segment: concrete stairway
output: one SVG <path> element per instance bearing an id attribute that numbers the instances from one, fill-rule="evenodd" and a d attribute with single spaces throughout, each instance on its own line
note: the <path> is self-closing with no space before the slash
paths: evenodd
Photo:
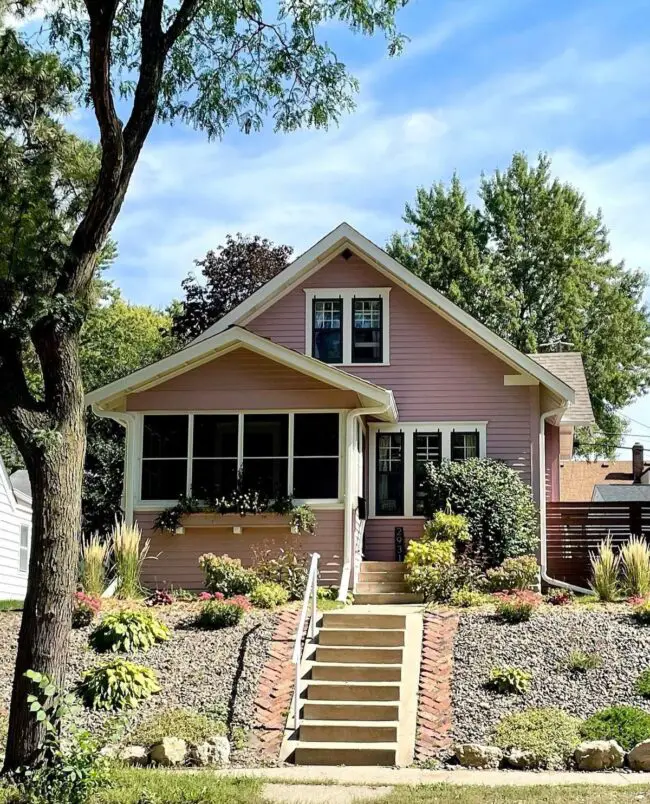
<path id="1" fill-rule="evenodd" d="M 361 566 L 359 579 L 356 586 L 354 600 L 355 605 L 415 603 L 422 601 L 420 596 L 410 592 L 404 580 L 405 564 L 400 562 L 363 561 Z"/>
<path id="2" fill-rule="evenodd" d="M 364 766 L 397 764 L 400 723 L 400 702 L 403 685 L 402 673 L 407 627 L 407 614 L 378 614 L 352 611 L 325 613 L 311 659 L 304 666 L 304 683 L 300 691 L 302 716 L 294 753 L 294 763 L 302 765 L 351 765 Z"/>

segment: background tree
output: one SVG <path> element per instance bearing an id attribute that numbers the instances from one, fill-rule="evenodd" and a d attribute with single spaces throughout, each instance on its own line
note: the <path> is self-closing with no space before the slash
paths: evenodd
<path id="1" fill-rule="evenodd" d="M 583 196 L 573 187 L 552 177 L 550 161 L 544 154 L 531 166 L 523 154 L 515 154 L 507 170 L 482 177 L 479 191 L 480 207 L 471 206 L 457 176 L 448 188 L 439 183 L 430 190 L 418 189 L 414 206 L 407 204 L 404 219 L 410 227 L 406 234 L 395 234 L 388 247 L 390 254 L 523 352 L 570 350 L 581 351 L 599 433 L 579 432 L 579 452 L 588 455 L 598 454 L 613 457 L 627 424 L 617 411 L 648 389 L 650 383 L 649 314 L 642 301 L 647 282 L 645 275 L 612 260 L 607 232 L 600 212 L 589 213 Z"/>
<path id="2" fill-rule="evenodd" d="M 42 739 L 43 728 L 27 711 L 28 682 L 22 674 L 29 668 L 48 674 L 57 684 L 63 681 L 76 569 L 85 440 L 83 388 L 79 355 L 80 331 L 91 304 L 91 292 L 99 254 L 118 215 L 143 146 L 155 121 L 182 120 L 216 138 L 234 123 L 247 132 L 260 128 L 268 118 L 282 132 L 308 125 L 324 127 L 352 108 L 357 84 L 321 37 L 324 22 L 339 21 L 363 35 L 385 31 L 390 53 L 397 53 L 402 41 L 394 29 L 394 15 L 406 0 L 290 0 L 268 7 L 255 0 L 57 0 L 48 19 L 52 42 L 65 53 L 66 69 L 52 55 L 31 52 L 16 35 L 1 31 L 0 54 L 0 261 L 0 417 L 25 460 L 33 492 L 33 524 L 29 579 L 16 660 L 5 769 L 29 763 Z M 99 171 L 95 169 L 97 152 L 66 134 L 59 120 L 70 108 L 70 93 L 76 90 L 92 104 L 99 129 Z M 27 384 L 24 358 L 33 348 L 42 378 L 42 392 L 36 395 Z M 116 91 L 128 106 L 124 123 L 116 110 Z M 73 151 L 74 159 L 60 159 L 64 147 Z"/>
<path id="3" fill-rule="evenodd" d="M 203 260 L 196 260 L 195 264 L 201 271 L 203 282 L 199 281 L 194 274 L 190 274 L 182 283 L 185 298 L 171 309 L 173 334 L 180 342 L 187 342 L 197 337 L 211 325 L 243 301 L 287 266 L 293 249 L 284 245 L 276 246 L 271 242 L 258 236 L 250 237 L 239 234 L 234 237 L 226 235 L 226 243 L 215 251 L 209 251 Z"/>

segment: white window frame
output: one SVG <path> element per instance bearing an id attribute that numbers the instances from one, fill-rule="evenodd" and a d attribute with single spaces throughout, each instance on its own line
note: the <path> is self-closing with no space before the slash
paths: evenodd
<path id="1" fill-rule="evenodd" d="M 29 562 L 31 542 L 31 527 L 27 524 L 21 524 L 19 527 L 19 540 L 18 563 L 18 571 L 23 574 L 27 574 L 29 569 Z M 25 536 L 25 542 L 23 545 L 23 533 Z"/>
<path id="2" fill-rule="evenodd" d="M 188 461 L 185 493 L 189 495 L 191 487 L 192 475 L 194 416 L 215 415 L 238 416 L 238 446 L 237 465 L 238 473 L 243 466 L 244 415 L 289 415 L 288 452 L 288 489 L 293 488 L 294 442 L 294 418 L 296 414 L 337 414 L 339 419 L 338 498 L 294 499 L 296 505 L 307 504 L 314 508 L 342 508 L 344 475 L 343 466 L 345 451 L 345 419 L 342 409 L 256 409 L 242 411 L 222 410 L 202 410 L 180 411 L 173 410 L 157 411 L 138 411 L 135 429 L 135 437 L 136 447 L 134 459 L 135 466 L 134 479 L 134 509 L 142 511 L 156 511 L 175 504 L 178 500 L 142 500 L 142 477 L 144 416 L 189 416 L 188 431 L 187 457 L 181 459 Z M 296 456 L 300 458 L 318 458 L 318 456 Z M 331 458 L 336 456 L 325 456 Z"/>
<path id="3" fill-rule="evenodd" d="M 440 432 L 441 440 L 441 460 L 451 460 L 451 432 L 456 431 L 477 431 L 479 435 L 479 458 L 485 458 L 487 454 L 487 421 L 464 421 L 460 422 L 412 422 L 392 424 L 369 423 L 369 518 L 390 519 L 425 519 L 422 515 L 413 514 L 414 494 L 414 469 L 413 436 L 416 431 L 425 432 Z M 376 513 L 376 432 L 387 433 L 403 432 L 404 436 L 404 515 L 382 515 Z"/>
<path id="4" fill-rule="evenodd" d="M 371 366 L 390 366 L 390 312 L 389 297 L 391 288 L 365 288 L 305 288 L 305 354 L 311 357 L 313 346 L 313 300 L 342 299 L 342 322 L 343 362 L 328 365 L 348 366 L 352 367 Z M 353 303 L 354 298 L 366 300 L 375 299 L 382 299 L 382 362 L 365 363 L 352 361 Z"/>

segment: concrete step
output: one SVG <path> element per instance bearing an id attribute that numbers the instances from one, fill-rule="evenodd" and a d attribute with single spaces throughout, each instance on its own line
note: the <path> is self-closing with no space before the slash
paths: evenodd
<path id="1" fill-rule="evenodd" d="M 378 703 L 370 701 L 335 702 L 329 701 L 318 701 L 306 700 L 302 706 L 302 717 L 303 721 L 307 720 L 326 721 L 397 721 L 399 717 L 399 701 Z"/>
<path id="2" fill-rule="evenodd" d="M 405 570 L 395 571 L 371 571 L 363 570 L 359 573 L 358 582 L 398 582 L 403 581 L 405 574 Z"/>
<path id="3" fill-rule="evenodd" d="M 382 580 L 381 582 L 369 581 L 371 582 L 359 582 L 356 587 L 355 594 L 400 592 L 404 593 L 408 593 L 409 589 L 407 585 L 404 581 L 392 582 L 386 582 Z"/>
<path id="4" fill-rule="evenodd" d="M 314 663 L 311 668 L 311 680 L 342 681 L 397 682 L 401 681 L 401 665 L 397 664 L 393 665 L 370 664 L 330 663 L 326 664 Z"/>
<path id="5" fill-rule="evenodd" d="M 354 605 L 384 605 L 407 604 L 421 603 L 422 599 L 421 595 L 415 593 L 401 592 L 382 592 L 380 593 L 363 593 L 359 594 L 355 593 L 354 600 Z"/>
<path id="6" fill-rule="evenodd" d="M 362 561 L 360 568 L 362 572 L 366 571 L 373 572 L 401 571 L 405 571 L 405 565 L 403 562 L 375 561 Z"/>
<path id="7" fill-rule="evenodd" d="M 395 629 L 377 629 L 321 628 L 318 635 L 318 645 L 331 646 L 361 646 L 384 647 L 400 647 L 404 645 L 405 634 L 403 630 Z"/>
<path id="8" fill-rule="evenodd" d="M 397 721 L 349 721 L 309 720 L 302 723 L 299 730 L 299 738 L 301 742 L 372 743 L 385 743 L 397 741 L 397 731 L 398 725 Z"/>
<path id="9" fill-rule="evenodd" d="M 377 743 L 370 745 L 363 743 L 343 743 L 322 742 L 320 743 L 299 743 L 294 753 L 295 763 L 299 765 L 335 765 L 358 766 L 392 766 L 396 764 L 397 748 L 396 743 Z"/>
<path id="10" fill-rule="evenodd" d="M 310 700 L 343 702 L 344 701 L 398 701 L 400 694 L 400 684 L 396 682 L 349 682 L 327 681 L 310 681 L 307 688 L 307 698 Z"/>
<path id="11" fill-rule="evenodd" d="M 357 629 L 361 628 L 382 629 L 404 629 L 406 625 L 406 616 L 399 614 L 395 615 L 389 614 L 374 614 L 363 612 L 355 612 L 351 611 L 346 613 L 326 612 L 323 618 L 322 627 L 327 628 L 350 628 Z"/>
<path id="12" fill-rule="evenodd" d="M 319 663 L 372 664 L 382 665 L 387 664 L 401 664 L 403 656 L 403 651 L 401 647 L 392 648 L 380 647 L 347 647 L 325 646 L 320 645 L 316 648 L 314 660 Z"/>

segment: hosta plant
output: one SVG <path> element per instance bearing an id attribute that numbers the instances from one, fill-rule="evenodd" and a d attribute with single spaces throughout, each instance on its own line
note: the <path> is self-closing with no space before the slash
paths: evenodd
<path id="1" fill-rule="evenodd" d="M 494 667 L 490 672 L 486 685 L 487 688 L 500 694 L 513 694 L 511 693 L 523 694 L 529 689 L 533 674 L 528 671 L 514 667 L 506 666 L 504 667 Z"/>
<path id="2" fill-rule="evenodd" d="M 121 658 L 116 658 L 109 662 L 85 671 L 78 686 L 78 691 L 85 705 L 90 708 L 110 711 L 136 708 L 141 701 L 160 691 L 156 675 L 152 669 L 128 661 Z"/>
<path id="3" fill-rule="evenodd" d="M 93 631 L 90 637 L 90 645 L 99 652 L 126 652 L 142 650 L 148 650 L 156 643 L 168 640 L 170 635 L 168 627 L 149 612 L 126 611 L 107 615 Z"/>

